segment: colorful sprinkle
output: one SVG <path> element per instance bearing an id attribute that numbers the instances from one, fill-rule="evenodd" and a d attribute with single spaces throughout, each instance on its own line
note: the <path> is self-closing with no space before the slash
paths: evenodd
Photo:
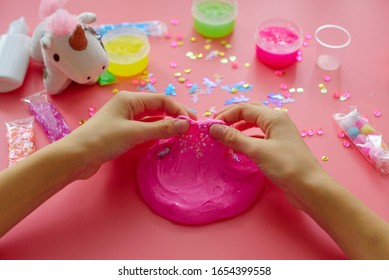
<path id="1" fill-rule="evenodd" d="M 349 141 L 345 140 L 343 142 L 343 146 L 347 148 L 351 146 L 349 145 L 351 145 Z"/>
<path id="2" fill-rule="evenodd" d="M 175 68 L 179 65 L 174 61 L 173 61 L 169 63 L 169 65 L 171 68 Z"/>
<path id="3" fill-rule="evenodd" d="M 376 109 L 376 111 L 375 109 L 373 113 L 375 117 L 380 117 L 381 116 L 381 112 L 380 111 Z"/>
<path id="4" fill-rule="evenodd" d="M 170 83 L 171 84 L 168 84 L 164 91 L 166 95 L 171 96 L 176 96 L 176 89 L 174 85 Z"/>
<path id="5" fill-rule="evenodd" d="M 246 102 L 250 101 L 250 99 L 242 95 L 239 97 L 234 97 L 230 99 L 225 101 L 224 104 L 225 105 L 237 104 L 238 103 Z"/>
<path id="6" fill-rule="evenodd" d="M 179 21 L 178 19 L 174 18 L 172 18 L 170 22 L 172 25 L 178 25 Z"/>
<path id="7" fill-rule="evenodd" d="M 312 129 L 308 129 L 310 130 L 306 130 L 308 131 L 306 132 L 308 136 L 313 136 L 314 135 L 314 131 Z"/>
<path id="8" fill-rule="evenodd" d="M 344 138 L 346 136 L 344 131 L 339 131 L 337 134 L 338 137 L 340 138 Z"/>
<path id="9" fill-rule="evenodd" d="M 321 159 L 322 161 L 326 162 L 330 159 L 326 156 L 322 156 Z"/>
<path id="10" fill-rule="evenodd" d="M 96 109 L 94 105 L 91 105 L 89 108 L 89 115 L 91 118 L 94 114 L 95 116 L 96 110 Z"/>

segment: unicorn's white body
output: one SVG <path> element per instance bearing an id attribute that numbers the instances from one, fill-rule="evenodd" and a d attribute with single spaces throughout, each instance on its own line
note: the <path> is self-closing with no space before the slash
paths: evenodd
<path id="1" fill-rule="evenodd" d="M 43 78 L 45 88 L 49 94 L 59 94 L 73 81 L 82 84 L 91 84 L 96 82 L 99 75 L 107 69 L 108 65 L 108 58 L 99 38 L 96 35 L 92 28 L 86 25 L 92 23 L 96 20 L 96 15 L 92 13 L 83 13 L 78 16 L 71 15 L 65 10 L 59 9 L 50 15 L 45 17 L 35 30 L 32 39 L 31 52 L 31 56 L 35 61 L 43 62 L 45 67 Z"/>

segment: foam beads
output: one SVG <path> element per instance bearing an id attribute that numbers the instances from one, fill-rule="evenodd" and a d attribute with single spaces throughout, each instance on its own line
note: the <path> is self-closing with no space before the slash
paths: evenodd
<path id="1" fill-rule="evenodd" d="M 145 201 L 151 209 L 161 216 L 178 223 L 187 224 L 204 224 L 218 220 L 232 217 L 244 211 L 256 198 L 262 188 L 264 181 L 264 175 L 253 162 L 244 155 L 236 152 L 224 146 L 212 138 L 209 134 L 209 129 L 212 124 L 223 122 L 214 120 L 196 121 L 181 116 L 178 118 L 189 120 L 190 128 L 186 134 L 174 137 L 167 140 L 161 140 L 144 154 L 140 161 L 138 168 L 138 178 L 140 191 Z"/>
<path id="2" fill-rule="evenodd" d="M 24 119 L 19 119 L 5 122 L 7 129 L 7 133 L 6 133 L 9 151 L 8 155 L 9 163 L 9 167 L 19 162 L 31 154 L 36 151 L 35 142 L 35 133 L 33 123 L 34 119 L 33 117 L 29 117 Z"/>
<path id="3" fill-rule="evenodd" d="M 346 133 L 352 142 L 365 157 L 377 170 L 380 174 L 389 174 L 389 150 L 387 144 L 384 142 L 381 134 L 375 130 L 373 126 L 369 123 L 368 119 L 359 113 L 355 107 L 351 107 L 351 111 L 347 114 L 339 113 L 333 115 L 333 117 L 338 124 Z"/>

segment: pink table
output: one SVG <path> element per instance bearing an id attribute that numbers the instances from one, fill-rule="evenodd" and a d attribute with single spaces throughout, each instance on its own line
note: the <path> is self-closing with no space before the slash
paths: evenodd
<path id="1" fill-rule="evenodd" d="M 214 107 L 218 110 L 223 109 L 225 101 L 241 94 L 253 101 L 266 101 L 268 92 L 280 92 L 280 84 L 304 89 L 303 93 L 294 95 L 295 101 L 284 106 L 301 130 L 324 129 L 324 135 L 304 138 L 319 160 L 325 155 L 330 160 L 321 163 L 327 171 L 376 212 L 389 221 L 389 176 L 380 176 L 355 148 L 344 148 L 331 116 L 338 112 L 347 112 L 350 105 L 357 105 L 360 111 L 369 117 L 373 125 L 389 140 L 388 116 L 389 112 L 389 38 L 387 34 L 389 2 L 382 0 L 276 1 L 263 1 L 247 0 L 239 2 L 239 12 L 234 33 L 226 39 L 233 47 L 226 50 L 218 39 L 211 42 L 212 49 L 224 50 L 227 58 L 235 55 L 239 63 L 237 70 L 220 62 L 220 58 L 191 60 L 185 56 L 187 52 L 208 54 L 205 40 L 193 31 L 189 0 L 99 1 L 92 5 L 87 1 L 70 1 L 65 8 L 76 14 L 90 10 L 98 14 L 98 24 L 128 21 L 160 20 L 167 22 L 172 38 L 151 38 L 151 52 L 148 70 L 157 78 L 156 89 L 162 93 L 170 82 L 177 87 L 177 96 L 170 97 L 196 110 L 200 119 L 205 119 L 204 112 Z M 13 229 L 0 240 L 0 259 L 343 259 L 344 255 L 329 237 L 311 219 L 288 204 L 281 191 L 269 183 L 249 210 L 235 218 L 203 226 L 185 226 L 172 223 L 153 213 L 141 199 L 136 182 L 136 168 L 138 160 L 144 149 L 138 148 L 102 167 L 96 176 L 86 181 L 75 182 L 48 201 Z M 303 61 L 288 69 L 282 77 L 277 77 L 272 70 L 259 63 L 255 56 L 254 31 L 258 22 L 271 17 L 285 17 L 301 25 L 305 33 L 312 35 L 318 26 L 329 23 L 338 24 L 348 29 L 352 36 L 352 41 L 344 57 L 341 69 L 330 74 L 332 81 L 325 83 L 329 93 L 321 94 L 318 85 L 323 82 L 324 73 L 315 66 L 315 43 L 313 38 L 303 50 Z M 88 118 L 88 107 L 93 104 L 98 110 L 113 94 L 113 89 L 136 90 L 129 79 L 122 79 L 120 83 L 108 87 L 71 85 L 63 94 L 51 98 L 72 128 L 76 128 L 80 120 Z M 5 169 L 8 164 L 4 121 L 27 117 L 29 113 L 20 99 L 43 89 L 41 65 L 31 62 L 23 86 L 15 92 L 0 94 L 0 168 Z M 174 78 L 174 72 L 181 72 L 191 81 L 202 86 L 203 78 L 215 79 L 215 73 L 223 77 L 222 86 L 244 81 L 253 86 L 252 90 L 234 95 L 218 87 L 211 94 L 199 96 L 197 104 L 193 101 L 188 89 Z M 24 15 L 32 30 L 38 23 L 38 0 L 15 0 L 1 2 L 0 31 L 5 32 L 10 21 Z M 48 144 L 48 140 L 36 124 L 36 143 L 39 149 Z M 334 90 L 351 93 L 351 98 L 346 101 L 335 100 L 331 95 Z M 177 35 L 183 35 L 185 45 L 174 48 L 170 45 Z M 383 114 L 379 118 L 372 114 L 376 108 Z M 173 69 L 168 65 L 173 60 L 179 66 Z M 171 25 L 172 19 L 178 19 L 178 25 Z M 189 40 L 192 35 L 198 39 L 194 43 Z M 184 74 L 185 68 L 190 68 L 192 73 Z M 247 68 L 245 62 L 252 64 Z"/>

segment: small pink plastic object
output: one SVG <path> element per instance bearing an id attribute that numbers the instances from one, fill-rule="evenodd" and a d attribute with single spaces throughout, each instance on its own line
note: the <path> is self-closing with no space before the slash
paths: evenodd
<path id="1" fill-rule="evenodd" d="M 286 68 L 296 63 L 299 51 L 302 45 L 303 41 L 302 29 L 296 24 L 288 20 L 277 18 L 269 19 L 259 24 L 257 28 L 255 36 L 256 40 L 256 54 L 258 59 L 264 64 L 271 68 L 278 70 Z"/>
<path id="2" fill-rule="evenodd" d="M 333 117 L 337 123 L 345 133 L 345 134 L 365 157 L 377 170 L 380 174 L 389 174 L 389 149 L 387 145 L 384 141 L 382 135 L 371 125 L 366 117 L 359 113 L 356 107 L 351 107 L 349 114 L 338 113 L 334 114 Z M 345 148 L 346 147 L 350 146 L 344 143 Z"/>
<path id="3" fill-rule="evenodd" d="M 140 191 L 145 201 L 151 209 L 161 216 L 178 223 L 187 224 L 203 224 L 232 217 L 244 211 L 257 197 L 264 183 L 264 175 L 253 162 L 244 155 L 236 152 L 220 143 L 211 137 L 209 133 L 210 126 L 216 123 L 225 124 L 218 120 L 195 121 L 180 115 L 179 119 L 189 120 L 190 126 L 188 133 L 165 140 L 161 140 L 147 151 L 141 159 L 138 168 L 138 178 Z"/>

